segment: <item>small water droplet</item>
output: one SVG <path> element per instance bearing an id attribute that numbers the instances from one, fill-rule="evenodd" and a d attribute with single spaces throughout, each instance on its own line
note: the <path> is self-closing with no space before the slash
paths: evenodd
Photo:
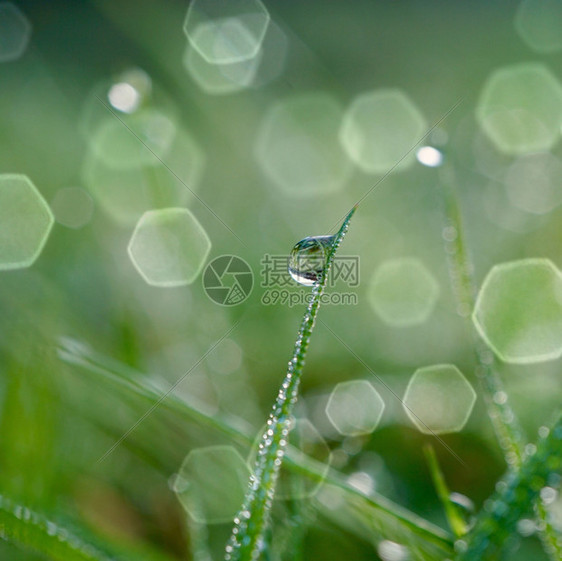
<path id="1" fill-rule="evenodd" d="M 547 486 L 547 487 L 542 488 L 540 492 L 540 497 L 544 505 L 548 505 L 553 503 L 556 499 L 558 494 L 556 490 L 556 489 Z"/>
<path id="2" fill-rule="evenodd" d="M 460 539 L 454 542 L 454 548 L 457 553 L 463 553 L 467 550 L 468 546 L 467 542 L 464 540 L 460 540 Z"/>
<path id="3" fill-rule="evenodd" d="M 546 426 L 542 426 L 538 428 L 538 433 L 541 438 L 546 438 L 548 435 L 550 431 L 550 429 Z"/>
<path id="4" fill-rule="evenodd" d="M 410 558 L 408 549 L 405 546 L 389 540 L 383 540 L 378 544 L 377 548 L 377 552 L 380 558 L 384 561 L 406 561 Z"/>
<path id="5" fill-rule="evenodd" d="M 450 501 L 459 507 L 467 513 L 474 513 L 475 509 L 473 501 L 465 495 L 455 492 L 451 492 L 449 496 Z"/>
<path id="6" fill-rule="evenodd" d="M 532 443 L 528 443 L 525 447 L 524 449 L 527 456 L 530 456 L 536 453 L 537 449 L 536 445 Z"/>
<path id="7" fill-rule="evenodd" d="M 335 235 L 326 235 L 324 236 L 315 236 L 305 238 L 297 243 L 293 248 L 290 256 L 288 269 L 289 273 L 294 280 L 299 283 L 308 286 L 314 285 L 319 279 L 321 274 L 324 269 L 328 252 L 334 241 Z"/>
<path id="8" fill-rule="evenodd" d="M 501 405 L 506 403 L 508 399 L 506 392 L 502 391 L 498 391 L 493 394 L 493 401 L 497 404 Z"/>
<path id="9" fill-rule="evenodd" d="M 517 523 L 517 530 L 520 535 L 524 537 L 528 537 L 534 534 L 537 530 L 537 526 L 533 520 L 529 519 L 520 519 Z"/>

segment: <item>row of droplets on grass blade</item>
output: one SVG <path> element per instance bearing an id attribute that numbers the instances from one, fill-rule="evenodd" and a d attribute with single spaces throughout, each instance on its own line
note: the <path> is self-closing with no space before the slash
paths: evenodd
<path id="1" fill-rule="evenodd" d="M 259 446 L 256 460 L 242 508 L 235 518 L 232 533 L 226 547 L 226 561 L 243 561 L 256 559 L 265 547 L 265 534 L 275 492 L 276 483 L 288 443 L 289 433 L 294 422 L 292 414 L 298 395 L 298 390 L 307 350 L 329 271 L 335 254 L 348 228 L 355 206 L 346 217 L 338 232 L 333 236 L 319 236 L 315 238 L 306 238 L 297 244 L 292 254 L 290 270 L 292 276 L 301 283 L 312 286 L 312 295 L 299 329 L 292 356 L 284 379 L 275 402 Z M 299 256 L 312 256 L 312 262 L 321 263 L 319 268 L 312 267 L 310 260 L 305 263 L 299 262 Z"/>

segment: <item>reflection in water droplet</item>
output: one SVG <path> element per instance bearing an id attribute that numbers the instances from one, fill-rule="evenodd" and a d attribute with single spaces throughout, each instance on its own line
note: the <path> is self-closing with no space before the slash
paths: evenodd
<path id="1" fill-rule="evenodd" d="M 310 287 L 318 281 L 324 268 L 328 251 L 336 237 L 332 235 L 326 235 L 320 236 L 307 237 L 297 243 L 292 250 L 290 256 L 288 270 L 292 278 L 299 283 Z"/>

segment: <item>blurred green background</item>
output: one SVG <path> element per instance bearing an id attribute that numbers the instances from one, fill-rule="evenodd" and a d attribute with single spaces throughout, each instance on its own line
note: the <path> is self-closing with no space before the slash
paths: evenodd
<path id="1" fill-rule="evenodd" d="M 435 146 L 455 176 L 478 286 L 494 264 L 529 257 L 545 257 L 561 265 L 560 148 L 562 45 L 557 45 L 561 3 L 549 2 L 539 18 L 533 2 L 337 1 L 263 1 L 269 20 L 258 54 L 237 62 L 211 64 L 200 55 L 183 30 L 188 3 L 168 0 L 100 1 L 14 3 L 30 24 L 30 38 L 21 55 L 0 63 L 0 173 L 26 174 L 51 206 L 57 221 L 38 260 L 28 268 L 0 272 L 0 490 L 34 508 L 79 522 L 99 539 L 159 550 L 172 559 L 194 559 L 194 537 L 171 482 L 189 451 L 217 444 L 233 445 L 245 459 L 250 450 L 227 435 L 159 406 L 104 459 L 97 462 L 154 402 L 113 383 L 99 368 L 82 368 L 59 351 L 62 337 L 77 355 L 91 353 L 134 382 L 137 373 L 161 395 L 190 370 L 172 392 L 212 417 L 230 416 L 249 434 L 257 435 L 277 394 L 304 306 L 264 305 L 260 271 L 264 254 L 286 255 L 302 237 L 331 233 L 350 207 L 378 184 L 361 203 L 340 253 L 360 256 L 360 278 L 355 305 L 325 305 L 320 318 L 353 350 L 353 354 L 321 323 L 316 326 L 301 388 L 299 416 L 310 420 L 332 451 L 333 466 L 400 504 L 444 528 L 445 521 L 421 451 L 425 441 L 434 443 L 450 488 L 471 498 L 479 508 L 506 467 L 486 414 L 474 369 L 472 342 L 458 314 L 447 267 L 443 235 L 441 170 L 415 159 L 421 145 Z M 147 209 L 188 207 L 212 242 L 206 262 L 225 253 L 246 259 L 255 274 L 251 297 L 235 307 L 221 307 L 206 297 L 200 275 L 188 287 L 150 287 L 131 263 L 126 249 L 138 219 Z M 432 437 L 419 433 L 398 401 L 416 368 L 440 363 L 454 363 L 465 375 L 479 396 L 463 431 L 441 437 L 467 464 L 463 466 Z M 370 295 L 373 276 L 385 260 L 416 257 L 438 286 L 435 299 L 422 319 L 394 326 L 377 312 Z M 501 365 L 501 374 L 514 408 L 531 440 L 549 419 L 562 398 L 558 360 L 525 366 Z M 375 433 L 346 437 L 333 428 L 324 408 L 337 383 L 364 379 L 372 383 L 387 406 Z M 319 509 L 304 536 L 302 559 L 374 559 L 379 537 L 361 540 L 330 522 Z M 525 90 L 525 76 L 497 103 L 523 107 L 522 130 L 513 132 L 502 121 L 487 126 L 485 87 L 496 70 L 516 73 L 523 63 L 547 77 L 545 88 Z M 374 105 L 353 122 L 353 108 L 362 95 L 390 91 L 391 105 Z M 509 179 L 523 174 L 544 187 L 540 208 Z M 219 559 L 230 526 L 208 526 L 211 558 Z M 537 538 L 525 539 L 516 554 L 521 559 L 543 559 Z M 524 156 L 539 151 L 553 155 L 547 166 L 530 172 Z M 2 543 L 0 559 L 36 559 L 32 554 Z M 525 146 L 527 122 L 538 144 Z M 409 155 L 395 170 L 394 153 Z M 228 37 L 223 49 L 242 47 Z M 159 155 L 146 152 L 136 134 Z M 0 19 L 0 52 L 4 32 Z"/>

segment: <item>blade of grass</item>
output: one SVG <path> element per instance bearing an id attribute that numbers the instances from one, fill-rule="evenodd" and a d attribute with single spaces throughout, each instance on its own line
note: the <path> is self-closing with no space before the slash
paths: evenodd
<path id="1" fill-rule="evenodd" d="M 376 543 L 384 539 L 403 545 L 408 551 L 408 561 L 440 561 L 451 560 L 453 553 L 453 549 L 451 541 L 447 533 L 441 530 L 432 534 L 421 531 L 428 523 L 421 520 L 419 525 L 411 527 L 409 522 L 395 518 L 390 518 L 384 515 L 384 507 L 377 498 L 376 504 L 370 497 L 366 497 L 357 490 L 354 494 L 327 480 L 315 501 L 320 503 L 324 507 L 319 511 L 334 523 L 350 532 L 360 539 L 370 536 L 371 543 Z"/>
<path id="2" fill-rule="evenodd" d="M 14 544 L 21 548 L 45 555 L 55 561 L 124 561 L 128 559 L 135 559 L 141 561 L 169 561 L 170 558 L 162 554 L 147 553 L 137 548 L 126 548 L 121 545 L 113 547 L 93 545 L 94 540 L 88 531 L 83 528 L 77 528 L 76 523 L 72 521 L 72 527 L 63 526 L 54 522 L 43 515 L 20 504 L 3 495 L 0 495 L 0 538 Z"/>
<path id="3" fill-rule="evenodd" d="M 298 396 L 298 389 L 308 347 L 329 271 L 335 254 L 348 228 L 350 220 L 356 209 L 354 206 L 345 219 L 327 252 L 325 265 L 319 279 L 315 284 L 312 291 L 312 297 L 302 320 L 286 375 L 268 420 L 266 429 L 263 435 L 245 499 L 241 509 L 234 521 L 235 525 L 226 547 L 225 561 L 248 561 L 257 559 L 264 548 L 264 534 L 268 524 L 278 476 L 288 444 L 288 436 L 293 424 L 292 412 Z"/>
<path id="4" fill-rule="evenodd" d="M 477 372 L 482 382 L 486 406 L 499 443 L 505 453 L 508 465 L 518 464 L 522 458 L 524 445 L 521 430 L 508 400 L 494 400 L 494 396 L 504 391 L 502 382 L 497 373 L 494 355 L 477 335 L 470 319 L 470 314 L 474 308 L 477 289 L 473 277 L 473 270 L 456 189 L 454 171 L 451 165 L 445 165 L 441 170 L 440 179 L 441 179 L 445 221 L 444 228 L 447 240 L 446 254 L 451 281 L 459 312 L 466 320 L 466 327 L 472 340 L 478 367 Z"/>
<path id="5" fill-rule="evenodd" d="M 370 541 L 383 535 L 386 539 L 406 543 L 415 543 L 423 555 L 414 559 L 443 559 L 451 555 L 452 541 L 449 534 L 413 513 L 380 495 L 376 494 L 366 497 L 348 484 L 343 476 L 332 470 L 325 472 L 325 466 L 301 453 L 294 455 L 290 446 L 284 464 L 286 468 L 316 481 L 322 481 L 323 485 L 338 495 L 340 507 L 337 511 L 330 510 L 325 504 L 315 501 L 315 506 L 336 523 L 356 533 L 358 538 Z M 164 389 L 155 384 L 149 377 L 113 359 L 92 351 L 85 345 L 69 339 L 64 339 L 59 349 L 59 357 L 66 363 L 80 370 L 80 382 L 84 381 L 88 373 L 93 391 L 99 391 L 102 387 L 129 399 L 133 396 L 146 402 L 156 402 Z M 185 426 L 186 420 L 190 420 L 199 427 L 217 432 L 249 450 L 254 441 L 254 433 L 247 423 L 234 416 L 221 414 L 209 415 L 195 405 L 176 394 L 171 394 L 161 404 L 161 411 L 179 419 L 178 427 Z M 130 439 L 148 457 L 158 455 L 158 449 L 151 445 L 140 435 L 133 434 Z M 117 435 L 121 428 L 113 426 L 107 416 L 101 414 L 95 421 Z"/>
<path id="6" fill-rule="evenodd" d="M 459 513 L 456 506 L 450 501 L 450 492 L 446 484 L 444 476 L 440 468 L 434 449 L 430 444 L 424 445 L 424 452 L 437 494 L 443 505 L 449 525 L 456 537 L 460 537 L 467 532 L 467 524 Z"/>
<path id="7" fill-rule="evenodd" d="M 540 500 L 540 491 L 562 472 L 562 414 L 560 414 L 546 436 L 544 435 L 539 439 L 535 453 L 526 457 L 517 471 L 509 470 L 499 485 L 493 496 L 487 501 L 486 506 L 478 516 L 475 526 L 460 543 L 462 551 L 459 555 L 459 561 L 491 561 L 499 559 L 507 540 L 516 530 L 516 523 L 531 511 L 532 505 Z"/>
<path id="8" fill-rule="evenodd" d="M 449 247 L 447 253 L 449 270 L 460 313 L 467 318 L 466 324 L 472 338 L 478 367 L 477 372 L 481 380 L 487 411 L 509 468 L 517 470 L 524 458 L 524 440 L 518 420 L 509 403 L 505 398 L 507 394 L 504 390 L 502 381 L 497 372 L 495 357 L 476 333 L 469 316 L 474 308 L 477 290 L 473 277 L 473 268 L 466 241 L 461 212 L 458 200 L 454 170 L 451 165 L 445 165 L 441 170 L 441 179 L 446 223 L 444 227 L 448 229 Z M 553 561 L 559 561 L 560 555 L 551 553 L 559 550 L 559 534 L 550 524 L 543 510 L 537 506 L 535 513 L 539 521 L 539 529 L 541 540 L 545 546 L 545 550 Z M 502 400 L 494 399 L 499 395 L 504 396 Z"/>

